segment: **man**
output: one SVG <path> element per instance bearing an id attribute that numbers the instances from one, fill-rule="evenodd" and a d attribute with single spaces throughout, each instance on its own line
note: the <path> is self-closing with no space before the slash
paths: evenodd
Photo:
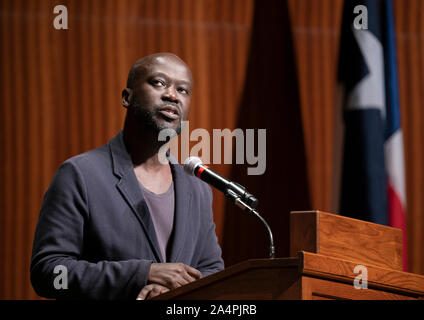
<path id="1" fill-rule="evenodd" d="M 186 64 L 178 57 L 169 53 L 160 53 L 145 57 L 136 62 L 130 71 L 126 87 L 122 93 L 122 105 L 127 109 L 124 129 L 106 145 L 77 156 L 65 161 L 58 170 L 44 198 L 35 235 L 31 263 L 31 283 L 39 295 L 51 298 L 92 299 L 147 299 L 183 285 L 220 270 L 224 267 L 220 249 L 217 240 L 211 207 L 212 195 L 210 188 L 200 180 L 186 174 L 181 166 L 173 161 L 167 162 L 159 161 L 159 151 L 164 142 L 158 139 L 159 132 L 165 128 L 180 133 L 182 120 L 187 120 L 192 90 L 192 75 Z M 66 272 L 66 277 L 58 271 Z"/>

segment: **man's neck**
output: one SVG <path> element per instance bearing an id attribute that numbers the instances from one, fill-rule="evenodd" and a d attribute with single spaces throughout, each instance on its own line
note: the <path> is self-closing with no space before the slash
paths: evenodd
<path id="1" fill-rule="evenodd" d="M 132 123 L 132 121 L 127 118 L 123 130 L 123 137 L 126 148 L 131 157 L 134 167 L 142 166 L 150 170 L 159 170 L 169 165 L 160 161 L 159 156 L 159 152 L 162 145 L 158 140 L 156 132 L 149 131 L 137 124 Z"/>
<path id="2" fill-rule="evenodd" d="M 126 148 L 131 157 L 134 168 L 134 172 L 139 182 L 147 189 L 155 193 L 160 194 L 166 192 L 172 183 L 172 174 L 170 166 L 168 162 L 166 163 L 161 162 L 159 158 L 159 152 L 161 145 L 157 140 L 157 135 L 151 132 L 147 132 L 138 126 L 126 120 L 123 132 L 123 137 Z"/>

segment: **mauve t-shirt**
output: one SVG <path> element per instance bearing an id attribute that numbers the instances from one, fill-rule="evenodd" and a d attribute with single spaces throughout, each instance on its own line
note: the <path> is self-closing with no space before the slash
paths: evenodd
<path id="1" fill-rule="evenodd" d="M 174 205 L 175 201 L 174 196 L 174 191 L 173 182 L 166 192 L 161 194 L 157 194 L 147 189 L 140 183 L 141 189 L 151 215 L 157 238 L 161 253 L 163 258 L 166 263 L 167 259 L 166 253 L 169 239 L 173 228 L 174 218 Z"/>

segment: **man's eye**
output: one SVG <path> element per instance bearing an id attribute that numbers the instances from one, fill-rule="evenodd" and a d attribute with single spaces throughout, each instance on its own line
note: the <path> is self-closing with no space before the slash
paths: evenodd
<path id="1" fill-rule="evenodd" d="M 188 90 L 184 88 L 179 88 L 178 90 L 179 92 L 184 94 L 188 94 Z"/>
<path id="2" fill-rule="evenodd" d="M 165 84 L 162 80 L 154 79 L 150 82 L 154 85 L 157 86 L 164 86 Z"/>

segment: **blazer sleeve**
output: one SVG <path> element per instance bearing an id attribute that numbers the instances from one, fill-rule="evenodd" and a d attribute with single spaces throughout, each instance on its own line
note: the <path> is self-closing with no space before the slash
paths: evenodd
<path id="1" fill-rule="evenodd" d="M 200 257 L 197 268 L 202 274 L 204 276 L 209 275 L 224 269 L 224 262 L 222 258 L 222 251 L 219 245 L 215 229 L 215 224 L 213 219 L 212 204 L 212 192 L 209 186 L 205 185 L 207 196 L 208 201 L 205 202 L 206 208 L 206 219 L 205 217 L 204 222 L 202 233 L 204 238 L 202 242 L 203 246 L 200 252 Z"/>
<path id="2" fill-rule="evenodd" d="M 58 169 L 44 198 L 34 238 L 30 271 L 31 282 L 38 295 L 50 298 L 81 299 L 135 299 L 141 289 L 147 283 L 147 277 L 152 261 L 134 259 L 123 261 L 100 261 L 95 263 L 87 261 L 81 259 L 83 247 L 84 231 L 84 224 L 89 215 L 87 203 L 87 192 L 83 176 L 75 163 L 68 160 Z M 60 276 L 62 281 L 67 281 L 67 286 L 55 284 L 55 279 Z"/>

